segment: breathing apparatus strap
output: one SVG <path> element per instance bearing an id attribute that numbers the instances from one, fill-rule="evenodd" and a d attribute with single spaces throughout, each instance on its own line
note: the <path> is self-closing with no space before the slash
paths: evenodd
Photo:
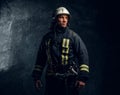
<path id="1" fill-rule="evenodd" d="M 47 55 L 47 63 L 49 63 L 51 67 L 50 67 L 52 71 L 52 61 L 50 49 L 51 39 L 49 39 L 46 43 L 47 47 L 46 51 Z"/>

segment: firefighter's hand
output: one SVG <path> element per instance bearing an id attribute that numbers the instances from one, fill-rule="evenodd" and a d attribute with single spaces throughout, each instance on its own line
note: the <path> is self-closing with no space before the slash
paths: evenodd
<path id="1" fill-rule="evenodd" d="M 83 88 L 85 86 L 85 82 L 81 81 L 76 81 L 75 86 L 75 87 L 79 88 Z"/>
<path id="2" fill-rule="evenodd" d="M 40 89 L 42 86 L 41 80 L 35 80 L 35 87 L 37 90 L 41 90 Z"/>

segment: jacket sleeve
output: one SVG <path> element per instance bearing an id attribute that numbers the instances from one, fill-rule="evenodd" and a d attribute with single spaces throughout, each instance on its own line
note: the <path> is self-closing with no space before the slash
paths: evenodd
<path id="1" fill-rule="evenodd" d="M 40 79 L 41 76 L 46 63 L 46 57 L 47 59 L 46 54 L 46 47 L 45 42 L 43 39 L 39 47 L 39 49 L 37 55 L 36 61 L 32 74 L 33 79 L 35 80 Z"/>
<path id="2" fill-rule="evenodd" d="M 80 80 L 86 82 L 88 81 L 89 75 L 89 61 L 87 49 L 84 43 L 80 37 L 81 36 L 79 36 L 76 34 L 75 33 L 74 39 L 74 43 L 75 53 L 77 57 L 78 61 L 78 66 L 79 66 L 78 70 L 79 68 L 78 73 L 78 80 Z"/>

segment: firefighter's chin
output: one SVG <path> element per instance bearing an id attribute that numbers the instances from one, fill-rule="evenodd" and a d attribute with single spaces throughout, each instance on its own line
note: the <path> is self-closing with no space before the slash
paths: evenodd
<path id="1" fill-rule="evenodd" d="M 61 27 L 66 28 L 67 26 L 67 24 L 62 24 Z"/>

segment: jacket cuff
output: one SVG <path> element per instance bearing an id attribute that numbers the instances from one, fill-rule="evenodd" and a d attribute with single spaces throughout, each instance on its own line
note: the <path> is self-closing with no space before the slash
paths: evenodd
<path id="1" fill-rule="evenodd" d="M 41 76 L 41 73 L 39 72 L 34 71 L 32 74 L 32 77 L 34 81 L 39 80 L 40 80 Z"/>
<path id="2" fill-rule="evenodd" d="M 81 77 L 77 79 L 77 80 L 85 82 L 85 83 L 88 82 L 88 77 Z"/>
<path id="3" fill-rule="evenodd" d="M 77 80 L 82 81 L 86 83 L 89 79 L 89 73 L 87 72 L 80 72 L 78 75 Z"/>

